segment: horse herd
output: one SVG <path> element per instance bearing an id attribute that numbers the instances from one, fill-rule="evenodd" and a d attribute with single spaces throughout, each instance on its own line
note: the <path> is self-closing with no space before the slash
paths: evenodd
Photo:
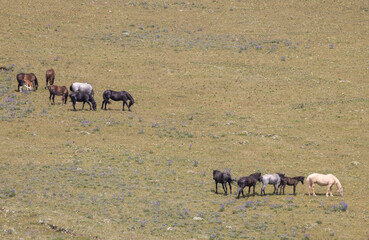
<path id="1" fill-rule="evenodd" d="M 296 195 L 296 187 L 299 182 L 304 183 L 304 177 L 300 176 L 291 178 L 285 176 L 285 174 L 278 173 L 272 174 L 266 174 L 262 176 L 259 172 L 243 177 L 237 180 L 232 178 L 229 172 L 227 171 L 222 172 L 214 169 L 213 174 L 213 179 L 215 180 L 216 188 L 216 193 L 218 193 L 218 183 L 222 184 L 225 195 L 227 195 L 227 182 L 230 189 L 230 193 L 232 193 L 231 183 L 237 181 L 238 189 L 238 194 L 237 198 L 239 198 L 241 193 L 244 198 L 244 194 L 243 189 L 247 186 L 249 187 L 248 194 L 249 196 L 251 187 L 253 187 L 253 195 L 255 195 L 255 187 L 258 182 L 262 182 L 261 195 L 265 195 L 265 189 L 268 184 L 270 184 L 274 186 L 273 194 L 278 194 L 278 188 L 280 188 L 279 194 L 285 193 L 285 189 L 286 185 L 293 186 L 293 194 Z M 332 189 L 333 185 L 336 185 L 338 193 L 343 197 L 343 190 L 342 186 L 340 182 L 334 175 L 330 174 L 325 175 L 317 173 L 313 173 L 307 177 L 306 181 L 307 187 L 307 192 L 310 197 L 311 191 L 312 190 L 313 196 L 316 196 L 314 185 L 317 184 L 320 186 L 328 186 L 326 196 L 333 196 Z"/>
<path id="2" fill-rule="evenodd" d="M 94 96 L 94 92 L 91 84 L 87 83 L 83 83 L 75 82 L 69 88 L 71 92 L 70 95 L 66 86 L 58 86 L 54 85 L 55 76 L 55 72 L 52 68 L 46 71 L 46 84 L 45 89 L 48 89 L 50 94 L 49 99 L 49 104 L 52 100 L 51 104 L 55 104 L 55 96 L 62 96 L 62 103 L 66 104 L 68 96 L 68 94 L 73 105 L 73 110 L 76 111 L 75 104 L 76 106 L 76 102 L 83 102 L 82 111 L 86 102 L 90 106 L 90 110 L 96 110 L 97 105 Z M 134 99 L 128 92 L 124 91 L 120 91 L 106 90 L 103 94 L 103 100 L 101 108 L 102 109 L 106 110 L 106 105 L 112 103 L 108 100 L 119 101 L 123 101 L 123 106 L 122 110 L 124 111 L 125 104 L 127 106 L 129 111 L 131 111 L 130 107 L 134 104 Z M 38 80 L 35 74 L 31 73 L 19 73 L 16 77 L 18 84 L 18 92 L 22 92 L 24 87 L 28 90 L 33 89 L 35 92 L 38 88 Z"/>

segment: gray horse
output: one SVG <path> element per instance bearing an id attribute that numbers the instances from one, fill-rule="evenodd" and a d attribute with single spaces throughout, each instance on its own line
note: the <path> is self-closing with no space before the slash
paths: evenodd
<path id="1" fill-rule="evenodd" d="M 265 188 L 267 184 L 273 184 L 274 186 L 274 190 L 273 194 L 277 194 L 278 196 L 278 191 L 277 191 L 281 182 L 281 178 L 283 178 L 285 174 L 276 173 L 274 174 L 269 174 L 263 175 L 261 178 L 262 183 L 263 181 L 263 185 L 261 191 L 261 196 L 262 196 L 264 192 L 264 196 L 265 194 Z"/>
<path id="2" fill-rule="evenodd" d="M 94 92 L 92 87 L 91 84 L 87 83 L 83 83 L 75 82 L 70 86 L 70 90 L 73 92 L 77 92 L 86 93 L 91 96 L 94 97 Z"/>

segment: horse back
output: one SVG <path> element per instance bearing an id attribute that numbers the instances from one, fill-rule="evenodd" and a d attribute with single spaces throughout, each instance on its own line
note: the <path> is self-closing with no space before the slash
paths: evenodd
<path id="1" fill-rule="evenodd" d="M 55 71 L 52 69 L 48 69 L 46 72 L 46 78 L 49 79 L 53 77 L 55 77 Z"/>

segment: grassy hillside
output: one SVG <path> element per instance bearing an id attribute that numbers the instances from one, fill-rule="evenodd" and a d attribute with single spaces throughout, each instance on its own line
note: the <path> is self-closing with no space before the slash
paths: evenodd
<path id="1" fill-rule="evenodd" d="M 6 239 L 237 239 L 368 239 L 368 227 L 367 186 L 369 134 L 368 36 L 369 6 L 367 1 L 233 1 L 99 1 L 16 0 L 1 2 L 0 66 L 13 67 L 14 71 L 0 73 L 0 237 Z M 266 187 L 267 196 L 259 196 L 261 184 L 257 185 L 257 196 L 236 199 L 236 184 L 231 195 L 215 194 L 215 185 L 212 176 L 213 169 L 228 170 L 237 178 L 259 171 L 263 174 L 281 172 L 289 176 L 307 176 L 314 172 L 334 174 L 344 187 L 344 197 L 339 197 L 334 186 L 335 197 L 325 198 L 326 187 L 316 186 L 318 197 L 306 196 L 306 186 L 298 185 L 297 195 L 293 196 L 291 187 L 286 187 L 287 195 L 271 195 L 273 186 Z M 74 113 L 71 103 L 61 104 L 61 97 L 56 97 L 56 105 L 49 105 L 49 92 L 45 88 L 45 73 L 50 67 L 56 71 L 55 84 L 69 87 L 72 82 L 88 82 L 93 84 L 98 111 L 81 110 L 81 103 L 77 104 L 78 111 Z M 112 102 L 106 111 L 101 110 L 102 92 L 108 89 L 128 91 L 136 99 L 131 112 L 121 112 L 121 102 Z M 40 87 L 36 92 L 16 93 L 18 72 L 34 72 L 38 78 Z M 346 212 L 340 209 L 340 201 L 348 205 Z"/>

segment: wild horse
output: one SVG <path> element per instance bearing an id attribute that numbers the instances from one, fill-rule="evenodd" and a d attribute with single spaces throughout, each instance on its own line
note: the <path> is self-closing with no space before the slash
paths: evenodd
<path id="1" fill-rule="evenodd" d="M 108 100 L 110 99 L 114 101 L 123 101 L 123 107 L 122 111 L 124 111 L 124 106 L 127 105 L 129 111 L 131 111 L 130 108 L 134 103 L 134 99 L 133 98 L 128 92 L 124 91 L 117 92 L 117 91 L 110 90 L 106 90 L 103 94 L 103 100 L 101 108 L 102 109 L 106 110 L 106 105 L 112 103 Z M 127 104 L 127 100 L 129 100 L 129 105 Z M 105 107 L 104 109 L 104 105 L 105 103 Z"/>

